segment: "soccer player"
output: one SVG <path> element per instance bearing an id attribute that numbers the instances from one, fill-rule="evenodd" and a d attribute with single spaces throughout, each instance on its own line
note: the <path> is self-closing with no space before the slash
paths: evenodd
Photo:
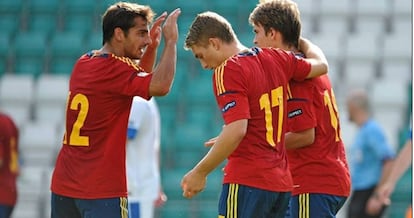
<path id="1" fill-rule="evenodd" d="M 207 175 L 228 157 L 228 162 L 224 169 L 224 177 L 223 186 L 219 202 L 219 217 L 284 217 L 293 184 L 289 170 L 284 145 L 284 134 L 285 130 L 284 119 L 286 112 L 287 84 L 290 79 L 303 80 L 307 77 L 312 77 L 326 73 L 328 68 L 326 60 L 319 48 L 305 40 L 300 41 L 305 53 L 309 59 L 298 58 L 292 53 L 274 49 L 246 48 L 240 43 L 231 26 L 225 18 L 213 12 L 205 12 L 198 15 L 193 22 L 190 28 L 185 41 L 185 47 L 191 50 L 204 68 L 214 69 L 213 82 L 213 87 L 217 102 L 224 118 L 225 124 L 215 143 L 201 161 L 182 178 L 183 197 L 191 198 L 204 189 L 206 182 Z"/>
<path id="2" fill-rule="evenodd" d="M 103 47 L 99 50 L 89 52 L 81 57 L 75 64 L 70 80 L 66 114 L 66 129 L 63 140 L 63 144 L 58 156 L 52 178 L 51 218 L 57 218 L 68 217 L 72 218 L 89 217 L 116 218 L 127 217 L 127 186 L 126 181 L 125 156 L 127 124 L 133 96 L 139 96 L 145 99 L 149 99 L 153 96 L 160 96 L 165 95 L 169 92 L 175 72 L 176 58 L 176 44 L 178 36 L 177 19 L 180 13 L 179 9 L 174 10 L 165 20 L 162 28 L 165 44 L 161 59 L 153 72 L 146 72 L 132 61 L 141 58 L 146 48 L 151 42 L 148 27 L 152 20 L 153 12 L 150 7 L 126 2 L 119 2 L 109 7 L 103 16 L 102 24 L 103 36 Z"/>
<path id="3" fill-rule="evenodd" d="M 129 218 L 154 218 L 154 206 L 161 206 L 167 199 L 161 187 L 159 167 L 160 132 L 160 117 L 158 108 L 154 98 L 148 101 L 139 97 L 134 97 L 129 118 L 127 137 L 128 137 L 126 162 L 127 172 L 128 193 L 129 213 Z"/>
<path id="4" fill-rule="evenodd" d="M 327 74 L 301 82 L 290 81 L 289 98 L 287 102 L 287 112 L 288 132 L 285 139 L 290 169 L 292 174 L 294 186 L 289 209 L 286 216 L 295 218 L 304 217 L 334 217 L 345 202 L 350 193 L 350 176 L 343 143 L 340 134 L 340 127 L 337 107 L 332 86 Z M 249 18 L 255 33 L 254 43 L 261 47 L 272 47 L 294 52 L 301 56 L 298 52 L 301 29 L 301 23 L 297 4 L 290 0 L 272 0 L 260 4 L 254 9 Z"/>
<path id="5" fill-rule="evenodd" d="M 358 131 L 354 140 L 349 149 L 350 159 L 350 166 L 352 178 L 352 195 L 348 209 L 348 218 L 361 217 L 368 217 L 373 218 L 382 216 L 386 207 L 384 205 L 381 209 L 374 217 L 366 213 L 369 211 L 368 202 L 370 198 L 376 198 L 376 190 L 385 180 L 388 176 L 393 163 L 395 153 L 390 144 L 388 143 L 382 128 L 371 116 L 371 109 L 367 93 L 363 90 L 352 90 L 347 97 L 347 107 L 350 121 L 354 122 L 358 127 Z"/>
<path id="6" fill-rule="evenodd" d="M 10 218 L 17 200 L 17 187 L 16 180 L 19 172 L 18 153 L 18 130 L 15 124 L 11 118 L 7 114 L 0 113 L 0 218 Z"/>

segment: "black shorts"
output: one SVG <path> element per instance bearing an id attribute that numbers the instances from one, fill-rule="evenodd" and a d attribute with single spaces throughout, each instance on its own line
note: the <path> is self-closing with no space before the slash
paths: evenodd
<path id="1" fill-rule="evenodd" d="M 386 206 L 384 206 L 379 214 L 375 216 L 368 215 L 365 211 L 367 202 L 373 193 L 376 187 L 374 187 L 364 190 L 353 191 L 348 208 L 348 218 L 381 218 L 384 213 Z"/>

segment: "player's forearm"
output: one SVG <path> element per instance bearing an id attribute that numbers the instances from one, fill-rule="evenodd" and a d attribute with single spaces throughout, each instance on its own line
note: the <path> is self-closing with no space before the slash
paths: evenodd
<path id="1" fill-rule="evenodd" d="M 148 46 L 140 61 L 140 67 L 142 68 L 147 72 L 152 72 L 154 66 L 157 53 L 157 47 L 152 46 Z"/>
<path id="2" fill-rule="evenodd" d="M 408 169 L 412 162 L 412 156 L 411 158 L 412 150 L 412 141 L 410 140 L 406 142 L 404 146 L 400 151 L 397 157 L 394 162 L 390 172 L 388 178 L 386 178 L 386 182 L 395 185 L 407 169 Z"/>
<path id="3" fill-rule="evenodd" d="M 172 41 L 166 41 L 163 52 L 160 59 L 159 63 L 153 73 L 152 79 L 150 85 L 150 96 L 163 96 L 167 94 L 170 90 L 174 78 L 176 67 L 176 42 L 171 40 Z"/>
<path id="4" fill-rule="evenodd" d="M 315 129 L 313 128 L 298 132 L 289 132 L 285 134 L 285 143 L 286 149 L 295 149 L 305 147 L 310 145 L 313 144 L 315 137 Z"/>
<path id="5" fill-rule="evenodd" d="M 377 188 L 381 185 L 389 178 L 392 169 L 393 163 L 394 165 L 394 161 L 393 159 L 389 159 L 384 161 L 382 169 L 381 177 L 378 184 L 377 183 Z"/>
<path id="6" fill-rule="evenodd" d="M 202 160 L 195 166 L 193 170 L 204 175 L 208 175 L 212 171 L 230 155 L 237 147 L 244 137 L 246 133 L 247 129 L 247 120 L 239 120 L 226 125 L 223 129 L 221 133 L 218 137 L 216 142 L 210 150 Z"/>
<path id="7" fill-rule="evenodd" d="M 306 60 L 311 64 L 311 71 L 309 75 L 308 74 L 308 78 L 312 78 L 318 76 L 328 73 L 328 62 L 322 50 L 317 46 L 308 40 L 303 38 L 300 38 L 299 45 L 300 49 L 304 54 L 306 56 Z"/>

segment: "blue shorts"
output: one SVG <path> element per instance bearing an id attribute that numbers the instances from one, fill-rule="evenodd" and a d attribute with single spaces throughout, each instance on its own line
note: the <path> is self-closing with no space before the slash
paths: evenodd
<path id="1" fill-rule="evenodd" d="M 11 216 L 11 214 L 14 208 L 14 206 L 6 205 L 4 205 L 0 204 L 0 218 L 10 218 Z"/>
<path id="2" fill-rule="evenodd" d="M 242 185 L 236 184 L 223 184 L 223 186 L 219 202 L 219 218 L 266 218 L 270 217 L 275 218 L 282 218 L 285 216 L 290 197 L 290 192 L 274 192 Z"/>
<path id="3" fill-rule="evenodd" d="M 67 197 L 59 195 L 52 193 L 51 200 L 51 218 L 128 218 L 127 199 L 126 197 L 111 198 L 99 199 L 80 199 Z"/>
<path id="4" fill-rule="evenodd" d="M 312 194 L 307 193 L 293 196 L 292 196 L 289 204 L 289 208 L 286 214 L 285 218 L 307 218 L 314 217 L 335 218 L 338 212 L 344 204 L 347 198 L 346 197 L 330 195 L 326 194 Z"/>

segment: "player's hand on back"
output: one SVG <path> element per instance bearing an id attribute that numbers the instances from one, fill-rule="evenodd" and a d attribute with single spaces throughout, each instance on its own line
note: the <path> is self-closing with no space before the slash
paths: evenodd
<path id="1" fill-rule="evenodd" d="M 166 42 L 170 41 L 171 42 L 176 43 L 178 39 L 178 31 L 177 20 L 181 12 L 181 10 L 182 9 L 178 8 L 169 14 L 164 23 L 162 30 Z"/>

